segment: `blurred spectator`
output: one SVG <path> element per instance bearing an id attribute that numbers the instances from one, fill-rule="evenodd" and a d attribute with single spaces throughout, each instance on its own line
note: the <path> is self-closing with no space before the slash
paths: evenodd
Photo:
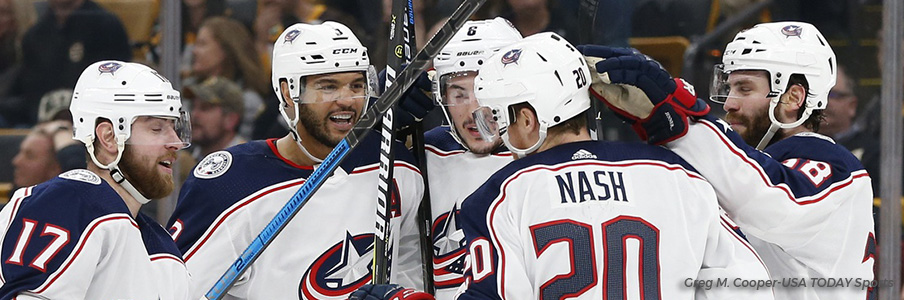
<path id="1" fill-rule="evenodd" d="M 20 74 L 22 58 L 22 52 L 21 43 L 26 31 L 35 23 L 36 15 L 34 8 L 30 0 L 0 0 L 0 111 L 10 109 L 9 105 L 18 103 L 19 99 L 6 99 L 9 94 L 16 77 Z M 10 127 L 4 116 L 4 114 L 0 114 L 0 127 Z"/>
<path id="2" fill-rule="evenodd" d="M 191 112 L 192 140 L 191 151 L 179 151 L 177 165 L 180 179 L 185 179 L 200 160 L 209 154 L 247 141 L 237 134 L 243 113 L 245 108 L 243 102 L 241 89 L 233 81 L 220 77 L 211 77 L 198 84 L 188 85 L 183 88 L 183 98 L 190 101 L 192 107 Z"/>
<path id="3" fill-rule="evenodd" d="M 215 76 L 219 76 L 232 80 L 243 88 L 244 116 L 238 133 L 246 139 L 251 136 L 254 122 L 260 112 L 264 110 L 263 104 L 276 105 L 276 99 L 267 103 L 263 102 L 264 97 L 275 97 L 269 84 L 269 72 L 261 67 L 260 58 L 247 29 L 237 21 L 224 17 L 214 17 L 206 20 L 199 29 L 196 42 L 193 50 L 192 77 L 186 80 L 186 85 L 201 82 L 207 78 Z M 277 120 L 274 115 L 272 122 Z"/>
<path id="4" fill-rule="evenodd" d="M 855 81 L 847 73 L 843 66 L 839 65 L 838 70 L 836 84 L 830 91 L 828 97 L 829 102 L 824 112 L 824 120 L 820 127 L 819 133 L 832 137 L 835 141 L 850 150 L 862 163 L 868 172 L 873 178 L 872 184 L 874 195 L 878 195 L 879 149 L 878 140 L 866 133 L 866 129 L 862 124 L 853 122 L 857 115 L 858 99 L 855 93 Z"/>
<path id="5" fill-rule="evenodd" d="M 46 93 L 41 99 L 38 112 L 38 122 L 43 123 L 58 120 L 67 120 L 71 122 L 72 117 L 69 108 L 73 94 L 73 89 L 59 89 Z"/>
<path id="6" fill-rule="evenodd" d="M 12 163 L 14 170 L 13 183 L 15 187 L 23 187 L 35 185 L 50 179 L 61 173 L 61 169 L 55 157 L 55 152 L 52 134 L 45 131 L 43 127 L 37 127 L 29 133 L 21 143 L 19 151 L 12 159 Z"/>
<path id="7" fill-rule="evenodd" d="M 500 4 L 501 8 L 498 10 L 501 16 L 511 21 L 514 26 L 520 31 L 523 36 L 529 36 L 541 32 L 549 31 L 558 33 L 567 40 L 577 43 L 579 34 L 578 30 L 577 17 L 575 10 L 566 10 L 559 1 L 539 0 L 506 0 Z"/>
<path id="8" fill-rule="evenodd" d="M 227 79 L 219 77 L 211 77 L 199 84 L 186 86 L 183 90 L 183 96 L 192 103 L 191 115 L 192 131 L 192 156 L 198 160 L 215 151 L 220 150 L 245 142 L 237 133 L 245 107 L 243 102 L 241 89 L 234 83 Z"/>
<path id="9" fill-rule="evenodd" d="M 72 88 L 82 71 L 90 64 L 103 59 L 130 60 L 132 54 L 127 36 L 122 24 L 117 17 L 90 0 L 48 0 L 48 8 L 33 27 L 27 31 L 22 41 L 23 59 L 22 71 L 14 84 L 11 94 L 23 97 L 20 104 L 4 105 L 0 111 L 11 124 L 28 125 L 36 123 L 39 100 L 46 92 L 60 88 Z"/>
<path id="10" fill-rule="evenodd" d="M 363 44 L 370 49 L 374 46 L 379 24 L 379 11 L 374 14 L 367 14 L 374 8 L 379 8 L 377 1 L 347 0 L 259 0 L 258 5 L 258 11 L 252 27 L 255 44 L 262 57 L 263 65 L 269 67 L 273 44 L 285 28 L 297 23 L 319 24 L 325 21 L 335 21 L 345 24 L 360 37 Z M 361 26 L 366 24 L 371 26 Z"/>
<path id="11" fill-rule="evenodd" d="M 52 135 L 54 141 L 54 145 L 57 160 L 61 168 L 61 172 L 65 172 L 73 169 L 83 169 L 87 168 L 86 160 L 84 154 L 87 151 L 83 143 L 79 143 L 72 138 L 72 116 L 69 108 L 73 92 L 71 89 L 62 89 L 49 92 L 42 98 L 39 106 L 38 117 L 39 127 L 45 132 Z"/>

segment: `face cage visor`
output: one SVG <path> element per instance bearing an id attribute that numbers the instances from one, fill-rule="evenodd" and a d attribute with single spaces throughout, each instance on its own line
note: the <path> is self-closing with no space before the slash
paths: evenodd
<path id="1" fill-rule="evenodd" d="M 472 114 L 476 126 L 482 138 L 488 142 L 495 143 L 505 131 L 508 125 L 503 114 L 497 109 L 493 109 L 487 106 L 481 106 L 474 110 Z"/>
<path id="2" fill-rule="evenodd" d="M 174 146 L 181 150 L 190 146 L 191 142 L 191 124 L 189 115 L 184 111 L 180 110 L 180 117 L 176 118 L 169 116 L 138 116 L 133 119 L 131 125 L 131 132 L 129 138 L 124 144 L 137 145 L 155 145 Z"/>
<path id="3" fill-rule="evenodd" d="M 313 103 L 322 103 L 348 99 L 356 101 L 360 100 L 365 101 L 371 97 L 375 98 L 380 96 L 377 75 L 373 66 L 369 66 L 366 72 L 356 72 L 363 75 L 362 77 L 353 79 L 348 81 L 335 77 L 319 77 L 315 82 L 311 83 L 307 82 L 313 75 L 308 75 L 302 78 L 303 85 L 299 91 L 298 103 L 308 104 Z M 342 74 L 354 72 L 336 72 L 338 73 L 316 74 L 317 75 Z"/>
<path id="4" fill-rule="evenodd" d="M 434 93 L 439 95 L 438 101 L 441 106 L 465 106 L 477 101 L 474 95 L 474 80 L 479 72 L 475 71 L 462 71 L 445 74 L 440 76 L 438 85 L 439 93 Z"/>
<path id="5" fill-rule="evenodd" d="M 735 98 L 739 99 L 748 98 L 771 98 L 778 95 L 772 92 L 769 75 L 767 71 L 763 70 L 734 70 L 737 71 L 762 71 L 767 74 L 766 79 L 765 95 L 762 89 L 757 89 L 754 82 L 742 80 L 736 80 L 731 83 L 729 76 L 732 72 L 726 72 L 724 68 L 724 64 L 718 64 L 714 66 L 712 81 L 710 89 L 710 100 L 716 103 L 723 104 L 730 98 Z"/>

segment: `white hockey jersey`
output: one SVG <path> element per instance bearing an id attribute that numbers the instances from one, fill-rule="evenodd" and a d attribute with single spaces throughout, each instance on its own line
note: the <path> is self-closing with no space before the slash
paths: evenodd
<path id="1" fill-rule="evenodd" d="M 865 299 L 872 290 L 849 284 L 831 287 L 813 287 L 811 278 L 824 279 L 851 279 L 872 280 L 875 248 L 875 237 L 873 231 L 871 179 L 861 164 L 850 152 L 827 137 L 813 133 L 801 133 L 770 145 L 761 152 L 746 144 L 728 124 L 711 116 L 690 124 L 687 135 L 666 145 L 673 151 L 685 159 L 710 181 L 715 189 L 721 205 L 738 223 L 767 265 L 774 279 L 806 278 L 807 287 L 779 285 L 775 290 L 777 299 Z"/>
<path id="2" fill-rule="evenodd" d="M 750 246 L 721 218 L 714 191 L 704 179 L 682 159 L 665 149 L 641 144 L 586 141 L 561 145 L 513 162 L 496 173 L 464 202 L 460 215 L 469 250 L 469 263 L 460 299 L 687 299 L 772 299 L 771 288 L 753 289 L 733 286 L 743 280 L 768 280 L 767 270 Z M 696 289 L 698 280 L 714 283 L 721 279 L 726 286 Z"/>
<path id="3" fill-rule="evenodd" d="M 187 299 L 190 279 L 178 249 L 162 226 L 146 215 L 139 213 L 137 218 L 132 218 L 127 206 L 113 188 L 91 171 L 77 168 L 36 186 L 19 189 L 0 213 L 0 229 L 4 233 L 0 251 L 2 265 L 0 299 Z"/>
<path id="4" fill-rule="evenodd" d="M 376 215 L 378 175 L 378 134 L 371 134 L 363 140 L 309 200 L 229 292 L 226 298 L 235 299 L 346 299 L 350 293 L 370 281 Z M 193 278 L 191 296 L 194 300 L 205 294 L 274 216 L 294 194 L 313 171 L 310 167 L 299 166 L 284 158 L 276 151 L 275 138 L 264 141 L 254 141 L 211 154 L 201 161 L 183 186 L 176 209 L 168 225 L 185 259 L 187 267 Z M 392 211 L 391 227 L 393 239 L 391 267 L 391 282 L 417 288 L 422 288 L 422 267 L 419 249 L 416 210 L 423 192 L 423 181 L 407 150 L 396 144 L 395 191 L 390 207 Z"/>
<path id="5" fill-rule="evenodd" d="M 464 149 L 451 135 L 451 130 L 446 126 L 439 126 L 425 133 L 425 141 L 428 170 L 429 187 L 432 215 L 433 259 L 433 271 L 436 290 L 435 296 L 437 300 L 452 300 L 464 279 L 463 275 L 467 251 L 466 244 L 459 220 L 459 213 L 462 202 L 494 173 L 513 160 L 512 154 L 503 146 L 488 155 L 478 155 Z"/>

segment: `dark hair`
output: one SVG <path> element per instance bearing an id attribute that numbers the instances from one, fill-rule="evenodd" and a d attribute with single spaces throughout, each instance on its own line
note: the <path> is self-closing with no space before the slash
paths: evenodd
<path id="1" fill-rule="evenodd" d="M 587 119 L 585 113 L 580 113 L 563 122 L 548 129 L 548 135 L 557 135 L 565 133 L 581 134 L 583 131 L 587 131 Z"/>
<path id="2" fill-rule="evenodd" d="M 805 122 L 802 125 L 816 133 L 819 129 L 820 123 L 823 122 L 824 118 L 823 110 L 819 109 L 813 109 L 811 114 Z M 786 92 L 794 85 L 801 85 L 804 89 L 805 93 L 805 97 L 809 97 L 813 95 L 810 93 L 808 81 L 807 81 L 805 76 L 801 74 L 792 74 L 789 80 Z M 803 107 L 799 109 L 797 115 L 798 119 L 801 118 L 805 109 Z"/>

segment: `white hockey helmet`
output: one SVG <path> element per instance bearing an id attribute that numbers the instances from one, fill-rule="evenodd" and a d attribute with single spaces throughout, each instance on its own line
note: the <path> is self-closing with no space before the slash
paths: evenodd
<path id="1" fill-rule="evenodd" d="M 590 74 L 582 55 L 570 43 L 560 36 L 551 32 L 544 32 L 527 37 L 520 41 L 500 49 L 481 69 L 475 80 L 475 94 L 481 107 L 473 113 L 478 129 L 486 140 L 494 140 L 499 134 L 507 147 L 521 157 L 536 151 L 545 139 L 547 130 L 584 112 L 590 108 L 589 85 Z M 520 103 L 529 103 L 537 113 L 540 139 L 532 146 L 526 149 L 519 149 L 510 145 L 507 128 L 514 116 L 511 106 Z"/>
<path id="2" fill-rule="evenodd" d="M 453 99 L 445 95 L 447 85 L 457 76 L 466 76 L 475 74 L 488 58 L 497 52 L 500 48 L 511 44 L 522 39 L 522 36 L 509 21 L 500 16 L 490 20 L 467 21 L 435 58 L 433 62 L 436 73 L 433 79 L 432 89 L 435 101 L 441 106 L 447 121 L 452 131 L 453 138 L 465 148 L 470 149 L 461 138 L 446 107 L 468 103 L 458 103 Z M 467 101 L 476 101 L 474 98 Z"/>
<path id="3" fill-rule="evenodd" d="M 277 96 L 282 100 L 282 94 L 280 86 L 281 81 L 287 81 L 290 96 L 295 102 L 299 102 L 304 91 L 302 79 L 306 76 L 333 73 L 358 71 L 367 72 L 368 86 L 367 92 L 369 96 L 375 96 L 378 90 L 376 86 L 376 75 L 370 62 L 367 50 L 348 27 L 340 23 L 328 21 L 318 25 L 299 23 L 292 25 L 283 32 L 274 44 L 272 63 L 272 84 Z"/>
<path id="4" fill-rule="evenodd" d="M 74 129 L 74 138 L 84 143 L 93 162 L 100 168 L 110 170 L 117 181 L 124 180 L 117 166 L 122 156 L 125 144 L 130 143 L 131 125 L 139 116 L 146 116 L 173 119 L 178 140 L 169 141 L 165 144 L 176 144 L 180 148 L 189 147 L 191 130 L 189 117 L 182 109 L 180 93 L 174 89 L 169 81 L 154 70 L 142 64 L 118 61 L 99 61 L 88 66 L 80 76 L 75 86 L 70 106 Z M 114 161 L 108 164 L 102 164 L 96 158 L 93 147 L 96 122 L 101 118 L 109 120 L 112 124 L 119 151 Z M 148 202 L 126 182 L 119 182 L 128 188 L 131 194 L 142 203 Z"/>
<path id="5" fill-rule="evenodd" d="M 378 83 L 376 73 L 370 62 L 367 50 L 348 27 L 340 23 L 328 21 L 318 25 L 299 23 L 293 25 L 284 30 L 274 44 L 272 59 L 272 82 L 275 93 L 280 101 L 290 101 L 284 98 L 281 88 L 281 81 L 287 81 L 289 95 L 294 103 L 295 112 L 285 112 L 285 105 L 279 105 L 280 113 L 287 124 L 293 137 L 305 153 L 315 161 L 321 161 L 307 153 L 301 143 L 296 128 L 299 114 L 299 105 L 304 99 L 304 76 L 344 72 L 361 72 L 365 74 L 366 83 L 364 95 L 360 96 L 364 101 L 366 110 L 367 98 L 378 96 Z"/>
<path id="6" fill-rule="evenodd" d="M 757 70 L 766 71 L 769 76 L 770 91 L 766 98 L 771 98 L 769 117 L 773 124 L 782 128 L 792 128 L 801 125 L 810 115 L 814 109 L 825 109 L 828 103 L 827 98 L 829 92 L 835 83 L 837 70 L 835 54 L 824 37 L 814 25 L 801 22 L 777 22 L 759 24 L 749 29 L 739 32 L 727 46 L 723 55 L 722 64 L 716 65 L 714 72 L 713 85 L 711 89 L 711 99 L 722 104 L 729 95 L 730 88 L 727 83 L 728 74 L 740 70 Z M 790 124 L 781 123 L 775 117 L 773 112 L 775 107 L 787 88 L 790 76 L 797 74 L 804 76 L 809 86 L 804 110 L 800 119 Z"/>

